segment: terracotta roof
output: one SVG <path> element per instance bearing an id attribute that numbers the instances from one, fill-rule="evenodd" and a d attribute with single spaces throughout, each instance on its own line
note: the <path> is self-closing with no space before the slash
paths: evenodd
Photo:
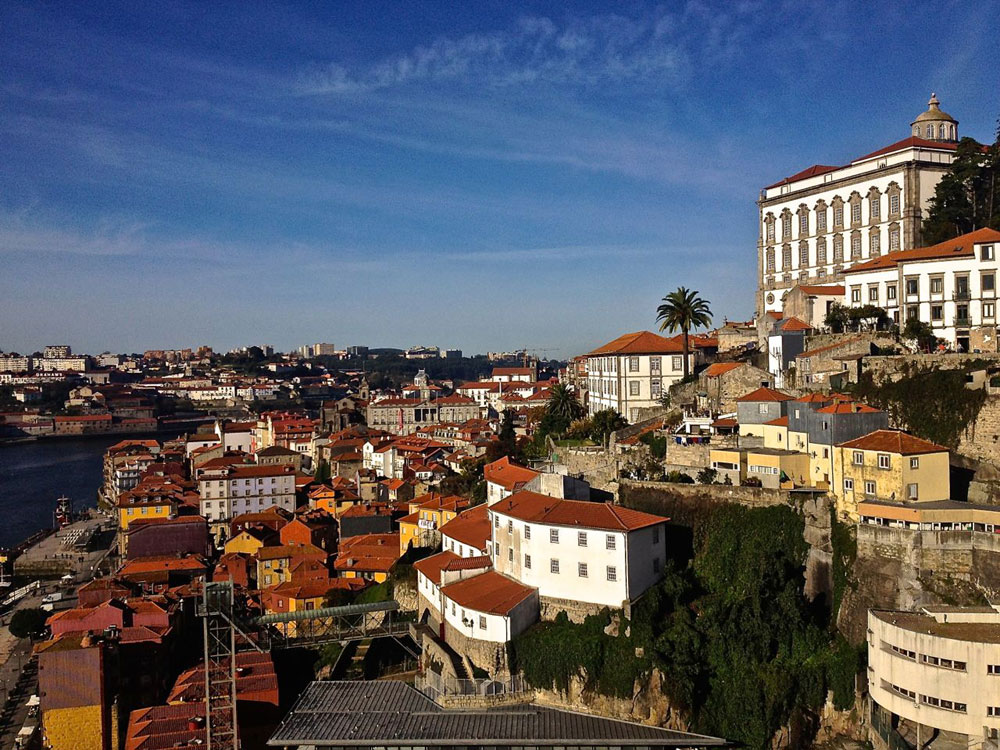
<path id="1" fill-rule="evenodd" d="M 521 491 L 490 506 L 491 511 L 522 520 L 550 525 L 560 525 L 618 531 L 631 531 L 666 522 L 670 519 L 608 503 L 559 499 L 529 491 Z"/>
<path id="2" fill-rule="evenodd" d="M 487 542 L 491 537 L 490 523 L 488 517 L 486 504 L 481 504 L 461 513 L 452 520 L 441 526 L 440 530 L 441 536 L 446 536 L 460 543 L 471 546 L 479 550 L 484 550 Z"/>
<path id="3" fill-rule="evenodd" d="M 736 402 L 780 402 L 793 400 L 793 397 L 780 391 L 766 387 L 761 387 L 753 391 L 738 398 Z"/>
<path id="4" fill-rule="evenodd" d="M 441 573 L 452 561 L 459 559 L 459 556 L 450 551 L 443 551 L 420 560 L 414 563 L 413 567 L 436 585 L 440 585 Z"/>
<path id="5" fill-rule="evenodd" d="M 458 394 L 453 394 L 448 396 L 442 397 L 435 400 L 434 403 L 439 404 L 451 405 L 454 404 L 471 405 L 477 403 L 469 397 Z"/>
<path id="6" fill-rule="evenodd" d="M 207 567 L 205 561 L 198 555 L 189 555 L 184 557 L 163 556 L 135 558 L 129 561 L 119 570 L 118 574 L 123 576 L 165 571 L 177 572 L 178 571 L 191 572 L 204 571 Z"/>
<path id="7" fill-rule="evenodd" d="M 873 152 L 857 158 L 851 161 L 854 163 L 879 156 L 910 148 L 927 148 L 953 151 L 957 149 L 957 144 L 951 143 L 927 140 L 916 136 L 911 136 Z"/>
<path id="8" fill-rule="evenodd" d="M 973 257 L 973 244 L 988 242 L 1000 242 L 1000 231 L 987 228 L 983 228 L 931 246 L 896 251 L 847 268 L 843 273 L 853 273 L 892 268 L 900 263 L 936 259 L 962 258 Z"/>
<path id="9" fill-rule="evenodd" d="M 822 175 L 836 170 L 842 168 L 838 166 L 824 165 L 816 164 L 787 177 L 776 183 L 766 186 L 765 190 L 773 189 L 792 182 Z"/>
<path id="10" fill-rule="evenodd" d="M 590 352 L 588 356 L 597 356 L 607 354 L 638 354 L 681 353 L 683 348 L 675 339 L 662 337 L 647 330 L 623 335 L 616 339 Z"/>
<path id="11" fill-rule="evenodd" d="M 336 570 L 360 570 L 365 571 L 388 572 L 393 567 L 400 556 L 399 545 L 399 532 L 388 534 L 367 534 L 341 539 L 338 555 L 334 565 Z"/>
<path id="12" fill-rule="evenodd" d="M 789 422 L 788 416 L 783 416 L 764 423 L 765 425 L 778 426 L 782 426 L 787 427 Z"/>
<path id="13" fill-rule="evenodd" d="M 508 490 L 513 491 L 539 476 L 539 472 L 523 467 L 511 462 L 509 456 L 505 456 L 484 466 L 484 476 L 485 480 L 501 486 Z"/>
<path id="14" fill-rule="evenodd" d="M 877 430 L 869 434 L 841 444 L 837 447 L 853 449 L 885 452 L 906 455 L 913 455 L 943 452 L 948 452 L 947 448 L 897 430 Z"/>
<path id="15" fill-rule="evenodd" d="M 445 571 L 457 571 L 484 568 L 488 568 L 492 566 L 492 562 L 489 556 L 483 555 L 482 556 L 466 557 L 460 557 L 448 563 L 444 568 Z"/>
<path id="16" fill-rule="evenodd" d="M 838 401 L 830 405 L 817 410 L 817 413 L 830 414 L 869 413 L 878 413 L 880 410 L 863 403 L 851 401 Z"/>
<path id="17" fill-rule="evenodd" d="M 791 332 L 812 330 L 812 326 L 798 318 L 794 317 L 791 317 L 784 320 L 779 327 L 781 331 Z"/>
<path id="18" fill-rule="evenodd" d="M 706 368 L 703 374 L 708 377 L 717 377 L 744 366 L 745 363 L 741 362 L 723 362 L 721 363 L 715 363 Z"/>
<path id="19" fill-rule="evenodd" d="M 797 287 L 807 294 L 816 295 L 822 295 L 843 296 L 846 288 L 842 285 L 800 285 Z"/>
<path id="20" fill-rule="evenodd" d="M 718 418 L 710 425 L 715 428 L 725 428 L 736 427 L 738 423 L 737 419 L 733 418 Z"/>
<path id="21" fill-rule="evenodd" d="M 461 607 L 479 612 L 505 616 L 515 607 L 537 591 L 533 588 L 493 571 L 488 571 L 483 574 L 449 584 L 441 589 L 443 595 Z"/>
<path id="22" fill-rule="evenodd" d="M 290 544 L 288 545 L 278 545 L 260 548 L 254 555 L 258 560 L 272 560 L 289 558 L 289 559 L 306 557 L 326 559 L 327 555 L 325 551 L 311 544 Z"/>
<path id="23" fill-rule="evenodd" d="M 813 392 L 794 400 L 797 403 L 821 403 L 828 404 L 835 400 L 832 396 L 828 396 L 817 392 Z"/>

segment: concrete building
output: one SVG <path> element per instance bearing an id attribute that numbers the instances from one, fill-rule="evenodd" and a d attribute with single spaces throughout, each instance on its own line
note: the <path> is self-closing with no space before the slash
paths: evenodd
<path id="1" fill-rule="evenodd" d="M 295 481 L 296 473 L 294 467 L 286 465 L 267 465 L 263 466 L 239 465 L 203 473 L 199 480 L 200 514 L 215 526 L 223 524 L 233 517 L 247 513 L 257 513 L 273 506 L 291 512 L 296 508 L 295 491 Z"/>
<path id="2" fill-rule="evenodd" d="M 839 166 L 816 164 L 762 189 L 759 196 L 758 277 L 758 316 L 769 310 L 782 310 L 785 294 L 797 284 L 841 283 L 845 270 L 858 263 L 899 250 L 906 250 L 920 246 L 920 225 L 937 183 L 952 163 L 958 139 L 958 121 L 940 109 L 937 97 L 932 94 L 927 110 L 912 121 L 908 137 Z"/>
<path id="3" fill-rule="evenodd" d="M 783 305 L 783 316 L 788 317 L 795 317 L 817 330 L 826 327 L 825 319 L 835 303 L 842 303 L 845 291 L 844 285 L 834 284 L 826 285 L 804 284 L 796 284 L 785 295 Z"/>
<path id="4" fill-rule="evenodd" d="M 1000 608 L 995 605 L 979 607 L 926 606 L 915 612 L 870 610 L 868 616 L 868 690 L 872 703 L 872 728 L 885 742 L 899 733 L 919 748 L 936 736 L 938 741 L 968 748 L 996 748 L 1000 725 Z"/>
<path id="5" fill-rule="evenodd" d="M 741 438 L 752 437 L 763 438 L 763 424 L 787 415 L 787 403 L 793 400 L 792 396 L 769 387 L 760 387 L 740 397 L 736 401 L 738 422 Z"/>

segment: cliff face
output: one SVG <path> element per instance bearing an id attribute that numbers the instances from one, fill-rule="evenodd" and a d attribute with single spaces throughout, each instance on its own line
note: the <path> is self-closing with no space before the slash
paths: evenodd
<path id="1" fill-rule="evenodd" d="M 689 716 L 672 705 L 662 689 L 663 675 L 655 668 L 646 679 L 635 681 L 632 699 L 616 698 L 585 689 L 586 680 L 585 674 L 572 678 L 567 691 L 535 689 L 536 702 L 561 708 L 639 722 L 681 731 L 690 731 Z"/>

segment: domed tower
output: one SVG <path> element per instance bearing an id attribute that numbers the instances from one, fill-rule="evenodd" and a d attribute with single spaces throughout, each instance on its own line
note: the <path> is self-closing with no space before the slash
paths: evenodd
<path id="1" fill-rule="evenodd" d="M 927 111 L 921 113 L 911 125 L 912 129 L 912 135 L 928 140 L 946 142 L 956 142 L 958 138 L 958 121 L 940 109 L 940 103 L 936 95 L 932 92 Z"/>

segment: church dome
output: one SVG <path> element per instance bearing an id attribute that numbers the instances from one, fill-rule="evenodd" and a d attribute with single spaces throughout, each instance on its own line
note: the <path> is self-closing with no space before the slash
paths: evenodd
<path id="1" fill-rule="evenodd" d="M 958 140 L 957 131 L 958 121 L 950 115 L 940 109 L 940 102 L 933 92 L 928 103 L 928 109 L 922 113 L 911 123 L 912 135 L 930 140 L 952 142 Z"/>

